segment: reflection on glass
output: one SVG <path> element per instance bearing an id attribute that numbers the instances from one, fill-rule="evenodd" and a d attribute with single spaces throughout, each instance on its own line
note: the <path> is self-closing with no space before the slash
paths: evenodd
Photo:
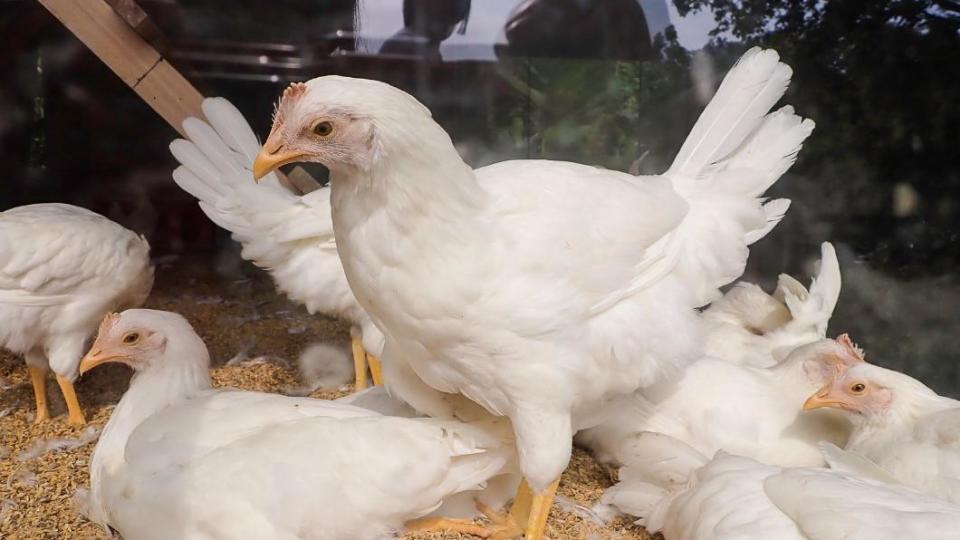
<path id="1" fill-rule="evenodd" d="M 431 61 L 440 61 L 440 44 L 452 34 L 455 28 L 459 25 L 461 34 L 465 33 L 471 3 L 470 0 L 403 0 L 403 28 L 386 41 L 380 49 L 380 54 L 390 54 L 415 56 Z"/>
<path id="2" fill-rule="evenodd" d="M 775 234 L 754 248 L 747 277 L 765 280 L 781 271 L 803 276 L 823 239 L 836 242 L 846 280 L 833 328 L 851 331 L 877 362 L 906 370 L 942 391 L 960 393 L 960 335 L 950 330 L 960 321 L 957 238 L 960 227 L 960 158 L 956 142 L 960 127 L 960 5 L 948 0 L 880 0 L 873 2 L 799 2 L 787 0 L 293 0 L 226 3 L 209 0 L 141 0 L 159 31 L 158 47 L 206 94 L 226 96 L 239 106 L 262 135 L 266 135 L 273 102 L 286 83 L 332 73 L 380 79 L 410 91 L 430 107 L 472 166 L 517 157 L 568 159 L 639 173 L 662 172 L 724 72 L 747 47 L 757 44 L 777 49 L 796 72 L 787 100 L 818 123 L 798 162 L 771 195 L 791 197 L 795 205 Z M 6 75 L 0 86 L 0 135 L 10 180 L 0 183 L 2 208 L 37 201 L 63 201 L 89 206 L 149 235 L 157 254 L 204 252 L 229 243 L 170 181 L 169 129 L 35 1 L 2 2 L 0 18 L 9 40 L 2 57 Z"/>

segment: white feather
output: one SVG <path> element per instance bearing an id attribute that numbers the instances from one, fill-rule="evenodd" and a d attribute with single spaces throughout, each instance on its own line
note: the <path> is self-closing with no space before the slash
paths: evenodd
<path id="1" fill-rule="evenodd" d="M 860 540 L 916 538 L 946 539 L 954 537 L 960 524 L 960 507 L 917 492 L 898 484 L 888 484 L 864 477 L 827 469 L 813 468 L 780 469 L 739 456 L 719 453 L 711 462 L 696 472 L 690 483 L 663 496 L 642 521 L 651 532 L 660 532 L 669 540 L 743 540 L 760 538 L 782 540 Z M 622 484 L 617 486 L 620 499 L 628 499 L 630 487 Z"/>
<path id="2" fill-rule="evenodd" d="M 202 210 L 217 225 L 232 232 L 234 239 L 243 245 L 242 256 L 270 272 L 278 287 L 293 300 L 304 304 L 309 311 L 345 318 L 360 329 L 365 349 L 378 356 L 383 346 L 382 335 L 355 299 L 346 280 L 337 252 L 330 215 L 329 188 L 322 188 L 302 196 L 295 195 L 282 187 L 274 174 L 255 185 L 252 174 L 252 165 L 260 146 L 251 128 L 237 109 L 224 98 L 208 98 L 203 101 L 203 111 L 210 124 L 196 118 L 188 118 L 183 124 L 189 140 L 174 140 L 169 147 L 181 165 L 172 174 L 177 185 L 198 199 Z"/>
<path id="3" fill-rule="evenodd" d="M 860 412 L 848 414 L 855 426 L 845 450 L 874 463 L 899 481 L 922 492 L 960 504 L 960 402 L 937 394 L 929 388 L 907 375 L 863 362 L 840 374 L 843 378 L 834 380 L 833 387 L 843 387 L 853 381 L 866 383 L 870 391 L 852 405 Z"/>
<path id="4" fill-rule="evenodd" d="M 840 293 L 841 279 L 839 265 L 832 244 L 824 243 L 821 247 L 821 260 L 819 273 L 812 281 L 810 291 L 793 278 L 784 274 L 780 275 L 777 289 L 773 295 L 768 294 L 759 287 L 749 283 L 739 283 L 703 312 L 703 317 L 709 327 L 706 354 L 733 362 L 761 367 L 773 366 L 797 347 L 826 337 L 828 325 Z"/>
<path id="5" fill-rule="evenodd" d="M 300 144 L 331 170 L 333 219 L 338 249 L 355 296 L 388 337 L 383 356 L 387 386 L 422 412 L 444 417 L 454 414 L 446 395 L 461 394 L 495 414 L 510 417 L 517 436 L 524 475 L 535 490 L 542 490 L 560 475 L 570 457 L 572 432 L 602 418 L 602 410 L 622 396 L 672 377 L 702 353 L 702 325 L 694 310 L 718 296 L 718 288 L 740 277 L 757 230 L 769 230 L 769 214 L 756 190 L 770 184 L 775 165 L 793 159 L 793 155 L 757 158 L 760 142 L 731 169 L 729 165 L 781 95 L 789 79 L 789 68 L 779 63 L 775 52 L 753 52 L 732 70 L 682 148 L 675 167 L 665 175 L 640 177 L 573 163 L 543 160 L 508 161 L 473 170 L 459 157 L 449 136 L 409 94 L 377 81 L 325 75 L 296 88 L 280 105 L 283 134 L 291 145 Z M 297 135 L 319 115 L 341 124 L 332 144 L 304 143 Z M 778 154 L 802 136 L 787 122 L 771 122 L 770 133 L 779 140 L 770 146 Z"/>
<path id="6" fill-rule="evenodd" d="M 147 298 L 153 283 L 153 269 L 149 257 L 149 245 L 145 239 L 100 215 L 85 209 L 65 204 L 37 204 L 18 207 L 0 213 L 0 347 L 25 356 L 28 365 L 43 370 L 52 369 L 57 375 L 72 381 L 78 376 L 77 369 L 86 339 L 107 312 L 124 307 L 138 306 Z"/>
<path id="7" fill-rule="evenodd" d="M 135 328 L 163 336 L 166 348 L 138 353 L 138 370 L 104 430 L 91 461 L 90 517 L 119 531 L 126 538 L 151 539 L 190 538 L 301 538 L 308 530 L 310 538 L 387 539 L 402 531 L 405 522 L 432 512 L 448 497 L 462 492 L 482 492 L 485 481 L 513 471 L 513 450 L 508 425 L 492 419 L 472 425 L 435 419 L 389 417 L 342 402 L 211 388 L 206 348 L 184 318 L 167 312 L 132 310 L 123 313 L 113 327 L 101 331 L 96 348 L 118 347 L 122 335 Z"/>

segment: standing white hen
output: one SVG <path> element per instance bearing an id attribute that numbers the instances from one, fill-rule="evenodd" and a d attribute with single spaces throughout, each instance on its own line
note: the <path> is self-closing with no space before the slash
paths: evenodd
<path id="1" fill-rule="evenodd" d="M 388 387 L 419 410 L 441 418 L 453 414 L 442 393 L 461 393 L 493 413 L 510 417 L 516 435 L 522 471 L 535 495 L 520 494 L 513 507 L 530 540 L 540 540 L 555 486 L 570 457 L 573 432 L 589 425 L 609 402 L 674 374 L 703 352 L 702 322 L 693 309 L 718 297 L 718 287 L 741 276 L 751 244 L 775 227 L 789 204 L 784 199 L 764 203 L 761 194 L 787 170 L 814 125 L 786 107 L 767 115 L 786 89 L 792 72 L 773 51 L 752 49 L 732 69 L 690 133 L 669 171 L 661 176 L 640 177 L 573 163 L 541 160 L 509 161 L 474 170 L 460 159 L 448 135 L 415 98 L 382 82 L 329 76 L 288 87 L 279 105 L 271 133 L 253 168 L 257 178 L 288 162 L 321 161 L 331 170 L 333 220 L 338 250 L 354 294 L 385 335 L 384 368 Z"/>
<path id="2" fill-rule="evenodd" d="M 375 383 L 380 384 L 380 369 L 378 359 L 383 347 L 383 336 L 357 302 L 347 282 L 337 251 L 330 214 L 330 187 L 324 186 L 305 195 L 296 195 L 281 185 L 278 178 L 272 174 L 256 186 L 249 181 L 254 160 L 261 146 L 243 115 L 224 98 L 206 98 L 201 105 L 210 125 L 197 118 L 189 118 L 182 123 L 189 140 L 177 139 L 169 147 L 181 165 L 173 172 L 173 178 L 180 187 L 198 199 L 200 207 L 213 222 L 231 232 L 234 239 L 243 245 L 242 256 L 270 273 L 278 288 L 293 300 L 303 304 L 310 313 L 321 313 L 342 318 L 352 323 L 353 347 L 357 390 L 366 385 L 366 350 L 371 354 L 370 365 Z"/>
<path id="3" fill-rule="evenodd" d="M 0 213 L 0 346 L 24 356 L 31 376 L 36 404 L 36 423 L 49 418 L 45 389 L 46 373 L 52 369 L 66 401 L 70 423 L 81 424 L 85 421 L 73 385 L 86 341 L 104 315 L 112 310 L 142 305 L 153 285 L 153 269 L 149 259 L 149 245 L 144 238 L 89 210 L 65 204 L 35 204 L 14 208 Z"/>
<path id="4" fill-rule="evenodd" d="M 871 460 L 900 481 L 919 490 L 960 504 L 960 402 L 937 394 L 920 382 L 904 374 L 866 363 L 833 372 L 833 376 L 822 389 L 807 400 L 804 409 L 828 407 L 845 411 L 855 425 L 846 448 Z"/>

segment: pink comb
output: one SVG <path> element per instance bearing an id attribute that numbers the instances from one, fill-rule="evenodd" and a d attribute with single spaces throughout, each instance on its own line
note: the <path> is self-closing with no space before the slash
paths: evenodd
<path id="1" fill-rule="evenodd" d="M 273 120 L 274 126 L 282 125 L 288 111 L 293 108 L 302 96 L 306 93 L 307 89 L 306 83 L 300 82 L 296 82 L 290 84 L 284 91 L 280 99 L 275 107 Z"/>
<path id="2" fill-rule="evenodd" d="M 842 345 L 857 361 L 865 361 L 865 357 L 863 349 L 856 345 L 846 332 L 836 338 L 836 341 Z"/>

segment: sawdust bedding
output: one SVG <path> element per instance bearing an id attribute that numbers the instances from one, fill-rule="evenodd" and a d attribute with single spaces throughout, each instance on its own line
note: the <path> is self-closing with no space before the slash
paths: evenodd
<path id="1" fill-rule="evenodd" d="M 76 385 L 89 425 L 80 427 L 69 426 L 64 415 L 65 406 L 55 384 L 47 384 L 53 419 L 40 425 L 33 425 L 34 404 L 29 377 L 22 359 L 0 351 L 0 540 L 109 538 L 104 531 L 81 516 L 75 492 L 88 486 L 88 466 L 97 432 L 102 428 L 127 385 L 131 372 L 122 366 L 105 366 L 84 376 Z M 344 344 L 345 356 L 349 332 L 347 325 L 329 318 L 310 315 L 275 292 L 269 278 L 260 272 L 235 265 L 233 271 L 214 273 L 207 260 L 172 259 L 159 265 L 155 289 L 146 307 L 179 312 L 189 319 L 210 348 L 215 385 L 280 393 L 298 385 L 294 361 L 305 346 L 316 341 Z M 547 531 L 549 539 L 611 539 L 634 540 L 655 538 L 624 517 L 604 526 L 586 511 L 612 482 L 609 473 L 584 452 L 578 449 L 562 479 Z M 456 534 L 420 534 L 404 536 L 408 539 L 468 539 L 472 536 Z M 318 391 L 310 395 L 322 399 L 332 399 L 351 392 L 349 385 L 333 391 Z"/>

